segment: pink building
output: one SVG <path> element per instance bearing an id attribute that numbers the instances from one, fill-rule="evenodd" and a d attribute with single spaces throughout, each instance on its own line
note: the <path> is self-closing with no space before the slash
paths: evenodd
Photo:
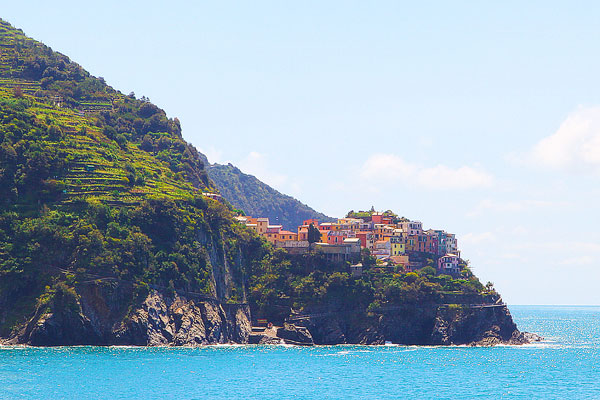
<path id="1" fill-rule="evenodd" d="M 459 266 L 459 259 L 458 255 L 454 254 L 447 254 L 439 258 L 438 263 L 438 272 L 444 274 L 457 275 L 460 273 Z"/>

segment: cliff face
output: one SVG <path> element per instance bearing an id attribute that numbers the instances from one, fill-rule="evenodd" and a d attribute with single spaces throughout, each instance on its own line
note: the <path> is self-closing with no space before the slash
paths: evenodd
<path id="1" fill-rule="evenodd" d="M 534 335 L 519 332 L 506 305 L 471 306 L 465 306 L 453 308 L 431 304 L 400 308 L 377 315 L 368 314 L 359 310 L 340 312 L 337 316 L 333 314 L 307 318 L 296 323 L 307 328 L 311 333 L 315 344 L 383 344 L 387 341 L 397 344 L 414 345 L 477 345 L 522 344 L 540 339 Z"/>
<path id="2" fill-rule="evenodd" d="M 403 307 L 373 315 L 360 310 L 349 310 L 318 314 L 295 320 L 293 325 L 286 323 L 284 328 L 274 329 L 272 335 L 252 336 L 251 313 L 248 305 L 222 303 L 215 300 L 199 300 L 176 294 L 171 296 L 153 289 L 139 306 L 123 309 L 133 294 L 129 287 L 93 283 L 79 287 L 77 300 L 57 295 L 47 309 L 37 311 L 24 328 L 7 341 L 8 344 L 27 344 L 41 346 L 72 345 L 194 346 L 223 343 L 278 343 L 281 339 L 289 343 L 326 345 L 345 344 L 383 344 L 387 341 L 398 344 L 415 345 L 475 345 L 522 344 L 538 340 L 536 336 L 519 331 L 506 305 L 466 306 L 447 307 L 434 304 Z"/>
<path id="3" fill-rule="evenodd" d="M 39 346 L 78 345 L 128 345 L 151 346 L 161 345 L 192 346 L 221 343 L 246 343 L 251 329 L 249 307 L 245 305 L 221 304 L 215 301 L 198 301 L 178 295 L 170 296 L 153 290 L 145 299 L 141 305 L 131 310 L 123 310 L 123 301 L 129 294 L 121 287 L 113 287 L 90 285 L 79 291 L 79 301 L 65 305 L 62 299 L 55 299 L 48 310 L 36 313 L 24 329 L 6 342 L 12 344 L 27 344 Z"/>

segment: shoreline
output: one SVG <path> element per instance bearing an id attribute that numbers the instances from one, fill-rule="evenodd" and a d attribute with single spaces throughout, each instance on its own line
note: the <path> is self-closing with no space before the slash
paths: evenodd
<path id="1" fill-rule="evenodd" d="M 205 344 L 193 346 L 187 345 L 178 346 L 174 345 L 96 345 L 89 344 L 79 345 L 38 346 L 26 344 L 6 344 L 0 338 L 0 349 L 49 349 L 74 348 L 81 348 L 88 347 L 92 348 L 119 349 L 192 349 L 213 348 L 224 347 L 222 348 L 235 347 L 289 347 L 300 348 L 351 347 L 374 348 L 414 348 L 418 349 L 423 348 L 483 348 L 506 347 L 517 348 L 545 344 L 556 343 L 537 335 L 535 335 L 541 339 L 520 344 L 514 343 L 501 343 L 490 345 L 464 344 L 439 345 L 425 344 L 399 344 L 395 343 L 377 344 L 353 344 L 349 343 L 333 344 L 315 344 L 309 345 L 303 344 L 281 343 L 276 344 L 274 343 L 255 344 L 245 343 L 225 343 Z"/>

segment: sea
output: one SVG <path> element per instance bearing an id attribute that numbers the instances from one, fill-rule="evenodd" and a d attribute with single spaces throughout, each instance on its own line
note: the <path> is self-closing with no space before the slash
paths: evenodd
<path id="1" fill-rule="evenodd" d="M 94 347 L 87 346 L 46 348 L 16 347 L 0 347 L 0 399 L 414 399 L 600 399 L 600 306 L 509 306 L 520 329 L 540 334 L 545 338 L 544 342 L 521 346 L 500 346 L 485 348 L 458 346 L 441 347 L 385 345 L 381 346 L 361 346 L 351 345 L 300 347 L 284 345 L 274 346 L 231 345 L 184 348 Z"/>

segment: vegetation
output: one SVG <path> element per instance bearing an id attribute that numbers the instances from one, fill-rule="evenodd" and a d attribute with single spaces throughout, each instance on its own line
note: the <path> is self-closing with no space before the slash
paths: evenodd
<path id="1" fill-rule="evenodd" d="M 316 211 L 290 196 L 285 195 L 272 188 L 251 175 L 245 174 L 231 164 L 227 165 L 212 164 L 208 166 L 208 173 L 222 195 L 237 208 L 242 210 L 248 215 L 259 217 L 268 217 L 273 224 L 281 224 L 286 229 L 295 231 L 298 226 L 302 225 L 304 220 L 316 219 L 322 222 L 330 222 L 334 219 Z"/>
<path id="2" fill-rule="evenodd" d="M 364 272 L 361 277 L 353 277 L 348 273 L 350 264 L 329 262 L 316 253 L 299 256 L 291 256 L 281 249 L 265 256 L 262 261 L 253 264 L 250 279 L 250 298 L 255 312 L 259 315 L 276 321 L 281 320 L 292 310 L 299 312 L 309 312 L 325 308 L 342 309 L 355 308 L 377 313 L 391 307 L 444 303 L 447 295 L 472 296 L 478 297 L 489 293 L 473 274 L 454 278 L 448 275 L 437 275 L 434 268 L 426 267 L 414 272 L 407 272 L 401 267 L 386 267 L 375 264 L 367 251 L 363 253 L 363 263 Z"/>
<path id="3" fill-rule="evenodd" d="M 346 214 L 346 218 L 356 218 L 358 219 L 369 218 L 376 212 L 373 206 L 370 210 L 366 211 L 357 211 L 351 210 Z M 387 210 L 381 213 L 381 214 L 388 217 L 392 217 L 392 222 L 395 223 L 408 221 L 408 219 L 404 217 L 400 217 L 391 210 Z"/>
<path id="4" fill-rule="evenodd" d="M 201 154 L 182 139 L 179 120 L 166 118 L 166 113 L 146 99 L 120 93 L 73 62 L 0 20 L 0 322 L 1 337 L 23 324 L 32 315 L 53 307 L 71 308 L 77 303 L 80 284 L 106 282 L 131 288 L 132 295 L 126 308 L 143 301 L 150 289 L 204 296 L 223 302 L 248 302 L 257 315 L 280 316 L 294 309 L 301 310 L 333 302 L 350 302 L 376 311 L 387 304 L 412 304 L 423 301 L 435 301 L 446 291 L 482 293 L 486 290 L 465 266 L 464 280 L 437 275 L 429 269 L 413 273 L 379 268 L 366 253 L 363 262 L 368 269 L 362 278 L 350 278 L 346 264 L 329 263 L 317 253 L 297 257 L 275 249 L 252 231 L 233 221 L 234 208 L 203 196 L 202 191 L 216 191 L 206 172 Z M 225 197 L 250 214 L 265 216 L 291 227 L 309 218 L 328 219 L 231 166 L 212 167 L 212 174 Z M 224 284 L 216 277 L 215 268 L 226 269 L 231 278 Z M 238 195 L 241 185 L 249 195 Z"/>

